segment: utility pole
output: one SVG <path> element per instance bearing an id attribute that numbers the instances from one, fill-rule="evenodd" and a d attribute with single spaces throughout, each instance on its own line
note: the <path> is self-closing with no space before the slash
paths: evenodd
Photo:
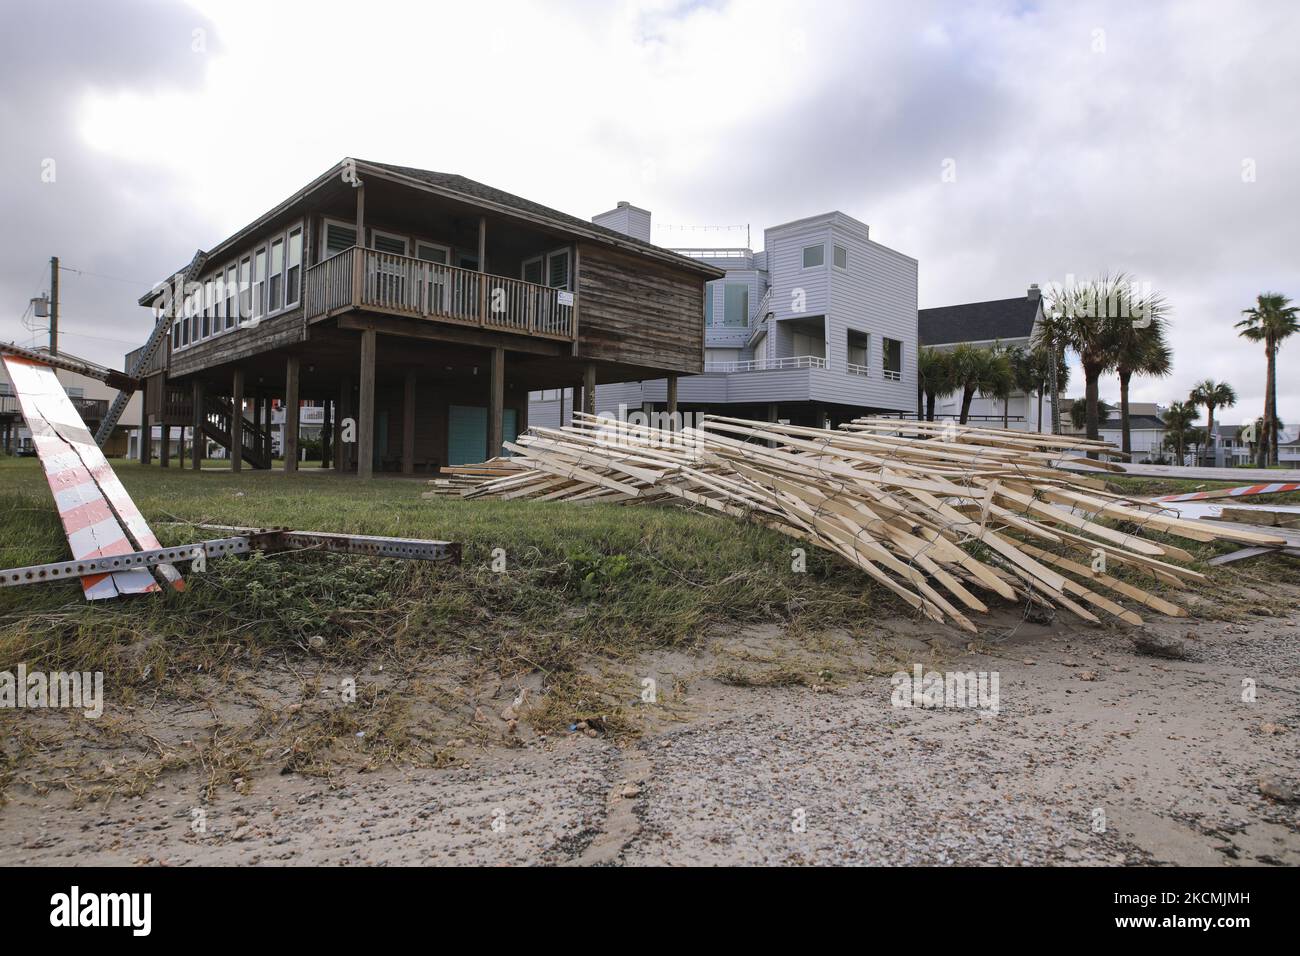
<path id="1" fill-rule="evenodd" d="M 55 256 L 50 259 L 51 271 L 50 317 L 50 330 L 49 351 L 51 355 L 58 355 L 57 343 L 59 304 L 59 258 Z"/>

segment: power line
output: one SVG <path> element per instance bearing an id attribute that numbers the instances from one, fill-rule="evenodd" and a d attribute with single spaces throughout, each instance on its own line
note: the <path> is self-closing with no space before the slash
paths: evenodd
<path id="1" fill-rule="evenodd" d="M 154 283 L 96 272 L 62 265 L 60 265 L 60 271 L 71 272 L 83 276 L 89 276 L 132 285 L 141 288 L 148 288 L 152 287 Z"/>

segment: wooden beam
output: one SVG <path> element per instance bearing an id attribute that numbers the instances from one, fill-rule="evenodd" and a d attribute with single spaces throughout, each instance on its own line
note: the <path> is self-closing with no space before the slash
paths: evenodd
<path id="1" fill-rule="evenodd" d="M 375 377 L 376 333 L 372 330 L 365 330 L 361 335 L 359 394 L 357 417 L 357 476 L 367 480 L 373 476 L 373 462 L 375 411 Z"/>
<path id="2" fill-rule="evenodd" d="M 596 369 L 594 364 L 589 363 L 584 368 L 583 397 L 583 409 L 589 414 L 595 414 Z"/>
<path id="3" fill-rule="evenodd" d="M 336 440 L 334 452 L 336 470 L 341 473 L 349 471 L 355 459 L 355 410 L 353 406 L 352 379 L 349 374 L 340 378 L 339 402 L 336 429 Z M 345 424 L 351 419 L 354 433 L 350 441 L 344 441 Z"/>
<path id="4" fill-rule="evenodd" d="M 478 271 L 482 277 L 486 274 L 486 216 L 480 216 L 478 226 Z M 480 324 L 486 323 L 488 306 L 487 297 L 487 284 L 485 279 L 480 279 L 478 284 L 479 300 L 479 320 Z"/>
<path id="5" fill-rule="evenodd" d="M 141 435 L 139 453 L 141 464 L 149 465 L 151 458 L 151 418 L 148 413 L 149 406 L 147 385 L 143 385 L 140 391 L 141 399 Z M 51 337 L 53 343 L 55 333 L 52 328 Z"/>
<path id="6" fill-rule="evenodd" d="M 202 452 L 204 441 L 202 426 L 204 419 L 204 387 L 202 381 L 195 377 L 192 383 L 192 439 L 191 443 L 192 471 L 201 469 Z"/>
<path id="7" fill-rule="evenodd" d="M 232 471 L 237 472 L 242 471 L 243 442 L 243 431 L 244 373 L 242 368 L 236 367 L 233 371 L 232 380 L 231 403 L 231 412 L 229 433 L 230 441 L 230 457 Z"/>
<path id="8" fill-rule="evenodd" d="M 299 412 L 300 360 L 297 355 L 289 355 L 286 360 L 285 414 L 282 450 L 284 461 L 283 470 L 285 474 L 292 474 L 298 471 L 299 443 Z"/>
<path id="9" fill-rule="evenodd" d="M 487 455 L 489 459 L 500 456 L 503 437 L 504 371 L 504 363 L 505 349 L 496 348 L 491 351 L 489 386 L 488 428 Z"/>
<path id="10" fill-rule="evenodd" d="M 338 329 L 361 330 L 372 329 L 385 335 L 472 346 L 482 348 L 506 347 L 513 351 L 557 358 L 567 356 L 569 349 L 564 342 L 458 326 L 428 320 L 387 317 L 371 314 L 349 314 L 338 317 Z"/>
<path id="11" fill-rule="evenodd" d="M 414 454 L 417 376 L 415 370 L 409 370 L 406 375 L 405 380 L 403 412 L 402 473 L 407 474 L 414 474 Z"/>
<path id="12" fill-rule="evenodd" d="M 667 408 L 670 418 L 669 430 L 677 430 L 678 398 L 678 376 L 674 374 L 667 375 Z"/>
<path id="13" fill-rule="evenodd" d="M 332 407 L 334 403 L 332 398 L 327 397 L 323 403 L 323 423 L 321 433 L 321 442 L 322 454 L 321 469 L 331 468 L 333 447 L 333 438 Z"/>
<path id="14" fill-rule="evenodd" d="M 163 424 L 160 429 L 160 467 L 167 468 L 170 464 L 171 424 Z M 147 438 L 151 443 L 151 433 Z"/>

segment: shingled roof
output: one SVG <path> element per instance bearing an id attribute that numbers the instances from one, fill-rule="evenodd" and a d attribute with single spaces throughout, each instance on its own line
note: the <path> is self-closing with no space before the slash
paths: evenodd
<path id="1" fill-rule="evenodd" d="M 724 270 L 697 259 L 681 255 L 673 251 L 478 182 L 459 175 L 367 160 L 345 158 L 306 187 L 210 249 L 209 253 L 222 251 L 254 234 L 268 219 L 282 215 L 323 184 L 337 180 L 339 171 L 348 163 L 359 164 L 363 176 L 366 167 L 427 184 L 442 192 L 463 196 L 466 201 L 491 204 L 549 224 L 560 229 L 643 253 L 663 262 L 715 279 L 726 275 Z M 150 305 L 159 295 L 159 287 L 155 286 L 139 298 L 140 305 Z"/>
<path id="2" fill-rule="evenodd" d="M 979 342 L 1025 338 L 1030 335 L 1040 300 L 1023 297 L 919 310 L 919 339 L 921 345 L 940 345 L 967 342 Z"/>
<path id="3" fill-rule="evenodd" d="M 554 209 L 460 175 L 367 160 L 357 160 L 357 162 L 423 182 L 443 190 L 458 193 L 468 198 L 514 209 L 531 216 L 548 220 L 556 225 L 612 240 L 619 244 L 637 247 L 658 257 L 676 260 L 684 267 L 718 277 L 724 272 L 692 258 L 680 255 L 670 250 L 636 238 L 624 233 Z"/>

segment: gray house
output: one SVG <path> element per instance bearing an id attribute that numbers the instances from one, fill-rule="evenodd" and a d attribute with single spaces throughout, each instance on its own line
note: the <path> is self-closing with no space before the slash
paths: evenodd
<path id="1" fill-rule="evenodd" d="M 678 408 L 685 413 L 712 413 L 817 426 L 845 421 L 869 413 L 912 414 L 916 411 L 917 261 L 869 239 L 869 226 L 840 212 L 832 212 L 765 229 L 763 251 L 746 248 L 674 249 L 678 253 L 725 270 L 726 275 L 705 285 L 705 373 L 678 379 Z M 595 402 L 599 413 L 659 412 L 669 405 L 668 382 L 663 378 L 598 385 Z M 615 209 L 592 218 L 594 222 L 648 242 L 651 221 L 650 212 L 622 202 Z M 529 422 L 554 425 L 569 421 L 572 400 L 566 389 L 531 394 Z"/>

